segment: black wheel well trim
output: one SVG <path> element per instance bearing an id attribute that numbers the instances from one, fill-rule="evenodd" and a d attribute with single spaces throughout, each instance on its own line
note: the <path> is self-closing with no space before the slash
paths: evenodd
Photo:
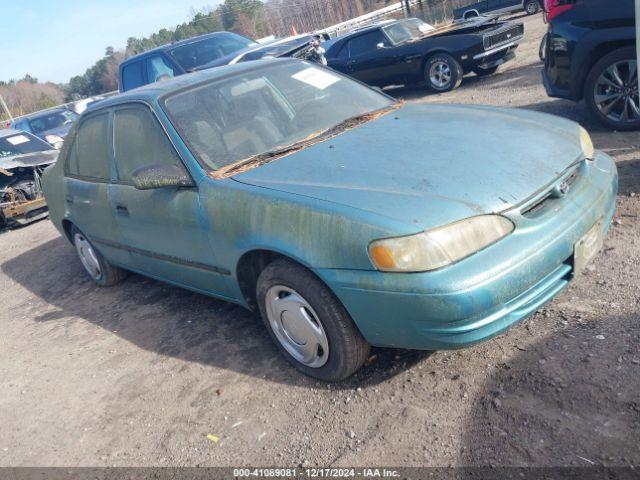
<path id="1" fill-rule="evenodd" d="M 577 88 L 576 97 L 580 100 L 584 99 L 585 89 L 585 84 L 588 76 L 595 65 L 602 57 L 622 48 L 634 47 L 635 45 L 634 39 L 625 39 L 621 40 L 616 40 L 604 41 L 600 43 L 587 54 L 586 61 L 582 65 L 578 77 L 575 81 Z"/>
<path id="2" fill-rule="evenodd" d="M 422 71 L 424 72 L 427 62 L 434 56 L 438 54 L 446 54 L 450 56 L 459 63 L 459 61 L 451 51 L 447 50 L 442 47 L 437 47 L 437 48 L 428 52 L 424 54 L 422 62 Z"/>
<path id="3" fill-rule="evenodd" d="M 69 242 L 73 243 L 73 240 L 71 236 L 71 231 L 74 226 L 75 226 L 73 222 L 69 219 L 68 218 L 64 218 L 61 223 L 62 223 L 62 227 L 66 237 Z"/>
<path id="4" fill-rule="evenodd" d="M 257 281 L 260 274 L 269 264 L 281 259 L 285 259 L 302 267 L 311 273 L 333 293 L 342 305 L 342 302 L 331 287 L 310 265 L 303 260 L 289 255 L 275 249 L 267 248 L 254 248 L 243 253 L 238 260 L 235 271 L 237 283 L 244 300 L 251 311 L 258 313 L 259 311 L 256 295 L 256 291 Z M 343 305 L 346 311 L 346 306 Z"/>

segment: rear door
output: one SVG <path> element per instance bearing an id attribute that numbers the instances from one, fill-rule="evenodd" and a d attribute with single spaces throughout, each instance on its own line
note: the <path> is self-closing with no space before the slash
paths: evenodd
<path id="1" fill-rule="evenodd" d="M 159 188 L 148 190 L 137 190 L 133 184 L 132 173 L 140 167 L 162 164 L 182 164 L 181 160 L 156 117 L 148 106 L 137 103 L 119 107 L 114 111 L 113 124 L 113 139 L 116 176 L 109 188 L 109 198 L 111 210 L 122 233 L 122 241 L 134 260 L 135 270 L 168 281 L 209 293 L 226 296 L 225 272 L 217 267 L 209 239 L 209 228 L 200 207 L 200 201 L 197 188 Z"/>
<path id="2" fill-rule="evenodd" d="M 65 172 L 65 200 L 70 219 L 91 241 L 96 249 L 112 263 L 126 267 L 130 264 L 131 258 L 127 252 L 118 247 L 120 240 L 119 230 L 112 214 L 108 199 L 108 186 L 112 173 L 112 156 L 110 126 L 110 111 L 104 110 L 84 118 L 80 124 L 69 151 L 64 168 Z"/>

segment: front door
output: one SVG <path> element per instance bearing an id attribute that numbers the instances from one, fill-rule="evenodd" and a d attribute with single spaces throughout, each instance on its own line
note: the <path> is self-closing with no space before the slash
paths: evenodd
<path id="1" fill-rule="evenodd" d="M 387 39 L 380 30 L 375 30 L 349 40 L 348 44 L 349 54 L 349 58 L 347 61 L 347 73 L 357 79 L 370 85 L 379 86 L 385 86 L 393 82 L 396 71 L 395 67 L 398 60 L 395 56 L 396 52 L 396 48 L 392 47 Z"/>
<path id="2" fill-rule="evenodd" d="M 197 188 L 159 188 L 148 190 L 138 190 L 133 186 L 132 173 L 138 168 L 154 164 L 178 164 L 182 162 L 156 117 L 148 107 L 142 104 L 133 104 L 115 109 L 113 121 L 113 138 L 116 178 L 109 187 L 109 200 L 112 211 L 122 234 L 122 240 L 132 256 L 138 271 L 179 285 L 222 296 L 227 296 L 225 277 L 229 273 L 218 268 L 209 238 L 209 230 L 207 221 L 201 210 Z"/>

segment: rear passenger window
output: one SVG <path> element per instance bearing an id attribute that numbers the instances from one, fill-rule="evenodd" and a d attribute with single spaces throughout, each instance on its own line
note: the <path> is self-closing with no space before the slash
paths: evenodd
<path id="1" fill-rule="evenodd" d="M 143 73 L 143 61 L 139 61 L 126 65 L 123 69 L 122 79 L 123 83 L 122 89 L 123 91 L 130 90 L 136 88 L 145 84 Z"/>
<path id="2" fill-rule="evenodd" d="M 109 133 L 109 121 L 108 114 L 104 113 L 90 117 L 81 123 L 69 156 L 67 166 L 67 172 L 72 175 L 92 179 L 106 181 L 110 180 L 110 156 Z"/>
<path id="3" fill-rule="evenodd" d="M 116 164 L 119 180 L 125 183 L 132 183 L 132 172 L 141 167 L 160 164 L 175 165 L 181 162 L 178 156 L 161 126 L 149 110 L 143 107 L 132 107 L 116 110 L 114 118 L 114 143 Z"/>

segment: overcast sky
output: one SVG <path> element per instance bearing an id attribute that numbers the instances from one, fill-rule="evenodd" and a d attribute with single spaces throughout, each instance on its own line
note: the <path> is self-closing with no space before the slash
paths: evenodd
<path id="1" fill-rule="evenodd" d="M 4 45 L 0 49 L 0 80 L 5 80 L 21 78 L 27 73 L 42 81 L 67 82 L 71 76 L 81 74 L 103 56 L 106 47 L 124 48 L 128 38 L 146 36 L 162 28 L 169 28 L 189 20 L 193 11 L 217 5 L 221 0 L 8 0 L 3 1 L 0 33 Z"/>

